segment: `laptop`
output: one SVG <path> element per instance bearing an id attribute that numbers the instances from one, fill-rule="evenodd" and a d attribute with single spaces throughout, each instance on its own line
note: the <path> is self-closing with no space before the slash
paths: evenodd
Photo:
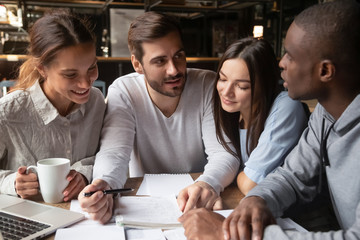
<path id="1" fill-rule="evenodd" d="M 34 202 L 34 201 L 27 200 L 16 197 L 3 194 L 0 194 L 0 230 L 3 239 L 39 239 L 55 232 L 59 228 L 66 227 L 79 221 L 85 218 L 83 214 L 60 208 Z"/>

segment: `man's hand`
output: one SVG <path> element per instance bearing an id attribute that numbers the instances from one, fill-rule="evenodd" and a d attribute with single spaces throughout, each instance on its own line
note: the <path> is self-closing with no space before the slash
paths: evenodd
<path id="1" fill-rule="evenodd" d="M 24 166 L 22 166 L 18 168 L 18 169 L 15 180 L 15 190 L 18 195 L 22 198 L 29 198 L 31 197 L 39 194 L 39 184 L 37 176 L 35 173 L 30 172 L 26 175 L 26 169 L 28 169 Z"/>
<path id="2" fill-rule="evenodd" d="M 88 183 L 87 179 L 80 173 L 74 170 L 71 170 L 68 175 L 67 177 L 67 181 L 69 181 L 69 182 L 68 186 L 64 189 L 63 193 L 64 197 L 64 201 L 68 201 L 72 199 L 77 197 L 81 190 L 85 188 L 85 187 Z"/>
<path id="3" fill-rule="evenodd" d="M 261 240 L 263 236 L 264 229 L 267 225 L 276 224 L 275 220 L 267 206 L 265 201 L 262 198 L 254 196 L 243 199 L 230 215 L 223 223 L 224 238 L 234 240 L 240 239 L 245 240 L 245 239 L 250 240 Z"/>
<path id="4" fill-rule="evenodd" d="M 222 240 L 223 238 L 222 224 L 225 218 L 219 214 L 215 213 L 210 210 L 203 208 L 191 210 L 181 216 L 179 220 L 182 224 L 185 230 L 185 235 L 187 239 L 208 240 Z"/>
<path id="5" fill-rule="evenodd" d="M 113 211 L 113 198 L 112 194 L 106 194 L 108 195 L 103 194 L 102 190 L 109 190 L 110 188 L 107 182 L 102 180 L 98 179 L 91 184 L 87 186 L 79 193 L 78 198 L 82 210 L 89 213 L 91 219 L 98 221 L 103 224 L 107 223 L 111 219 Z M 83 193 L 94 191 L 97 192 L 89 197 L 85 197 Z"/>
<path id="6" fill-rule="evenodd" d="M 222 209 L 222 203 L 221 199 L 210 185 L 204 182 L 200 181 L 187 187 L 180 192 L 177 198 L 177 200 L 179 207 L 182 212 L 186 212 L 194 208 L 199 208 L 204 207 L 211 210 L 218 210 Z"/>

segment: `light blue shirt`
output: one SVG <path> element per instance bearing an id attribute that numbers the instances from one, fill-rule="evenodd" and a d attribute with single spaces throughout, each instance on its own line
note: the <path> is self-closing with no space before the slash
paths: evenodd
<path id="1" fill-rule="evenodd" d="M 307 125 L 308 119 L 301 103 L 301 102 L 293 100 L 289 97 L 287 92 L 284 91 L 279 94 L 275 100 L 265 123 L 264 129 L 259 138 L 258 145 L 250 154 L 250 157 L 246 152 L 246 138 L 247 130 L 239 129 L 240 133 L 240 141 L 241 153 L 245 166 L 244 171 L 247 177 L 248 177 L 257 184 L 264 179 L 267 175 L 275 170 L 275 168 L 282 164 L 285 158 L 297 143 L 303 131 Z"/>

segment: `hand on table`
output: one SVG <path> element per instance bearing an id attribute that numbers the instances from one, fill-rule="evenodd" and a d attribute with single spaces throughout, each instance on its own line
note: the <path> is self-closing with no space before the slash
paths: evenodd
<path id="1" fill-rule="evenodd" d="M 179 196 L 178 194 L 177 200 L 180 210 L 184 213 L 194 208 L 201 208 L 203 207 L 212 210 L 218 210 L 222 209 L 222 201 L 220 197 L 210 185 L 204 182 L 200 181 L 191 185 L 180 191 Z"/>
<path id="2" fill-rule="evenodd" d="M 39 186 L 38 179 L 36 173 L 30 172 L 27 175 L 26 172 L 27 167 L 26 166 L 22 166 L 18 168 L 18 169 L 15 180 L 15 189 L 17 194 L 22 198 L 28 198 L 39 194 Z"/>
<path id="3" fill-rule="evenodd" d="M 183 226 L 185 230 L 185 235 L 187 239 L 208 240 L 222 240 L 224 236 L 222 229 L 222 225 L 224 220 L 223 216 L 212 211 L 204 208 L 200 208 L 198 209 L 194 209 L 187 212 L 182 215 L 179 219 Z"/>
<path id="4" fill-rule="evenodd" d="M 64 189 L 63 193 L 64 197 L 64 201 L 68 201 L 77 197 L 81 190 L 85 188 L 85 187 L 88 183 L 87 179 L 80 173 L 74 170 L 71 170 L 67 177 L 67 181 L 69 181 L 69 182 L 68 186 Z"/>
<path id="5" fill-rule="evenodd" d="M 230 215 L 224 220 L 223 225 L 224 239 L 228 239 L 235 240 L 239 239 L 256 240 L 261 240 L 263 236 L 264 229 L 267 225 L 276 224 L 276 222 L 265 202 L 262 198 L 254 196 L 243 199 Z"/>
<path id="6" fill-rule="evenodd" d="M 91 219 L 98 221 L 103 224 L 107 223 L 111 219 L 113 211 L 113 194 L 105 194 L 101 191 L 111 189 L 107 182 L 102 180 L 98 179 L 91 184 L 87 186 L 79 193 L 78 198 L 82 210 L 89 213 Z M 89 197 L 84 197 L 84 193 L 93 191 L 98 191 Z"/>

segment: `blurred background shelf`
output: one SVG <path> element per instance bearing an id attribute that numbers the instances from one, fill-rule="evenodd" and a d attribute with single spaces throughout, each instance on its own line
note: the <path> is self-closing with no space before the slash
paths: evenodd
<path id="1" fill-rule="evenodd" d="M 94 31 L 97 37 L 97 43 L 96 50 L 99 57 L 99 78 L 109 84 L 116 78 L 133 71 L 127 46 L 127 33 L 130 22 L 145 11 L 159 11 L 175 16 L 180 22 L 184 36 L 184 46 L 188 59 L 188 66 L 217 70 L 218 61 L 224 52 L 227 46 L 237 39 L 253 35 L 254 26 L 261 26 L 263 37 L 271 43 L 279 59 L 283 53 L 283 41 L 287 29 L 293 18 L 298 12 L 320 0 L 232 0 L 228 1 L 220 0 L 134 0 L 130 1 L 114 0 L 99 1 L 67 0 L 2 0 L 0 4 L 0 8 L 6 8 L 8 15 L 2 16 L 0 10 L 0 79 L 13 79 L 16 75 L 16 69 L 25 58 L 28 41 L 28 31 L 34 22 L 41 17 L 47 10 L 55 8 L 67 8 L 79 15 L 87 18 L 94 24 Z"/>

